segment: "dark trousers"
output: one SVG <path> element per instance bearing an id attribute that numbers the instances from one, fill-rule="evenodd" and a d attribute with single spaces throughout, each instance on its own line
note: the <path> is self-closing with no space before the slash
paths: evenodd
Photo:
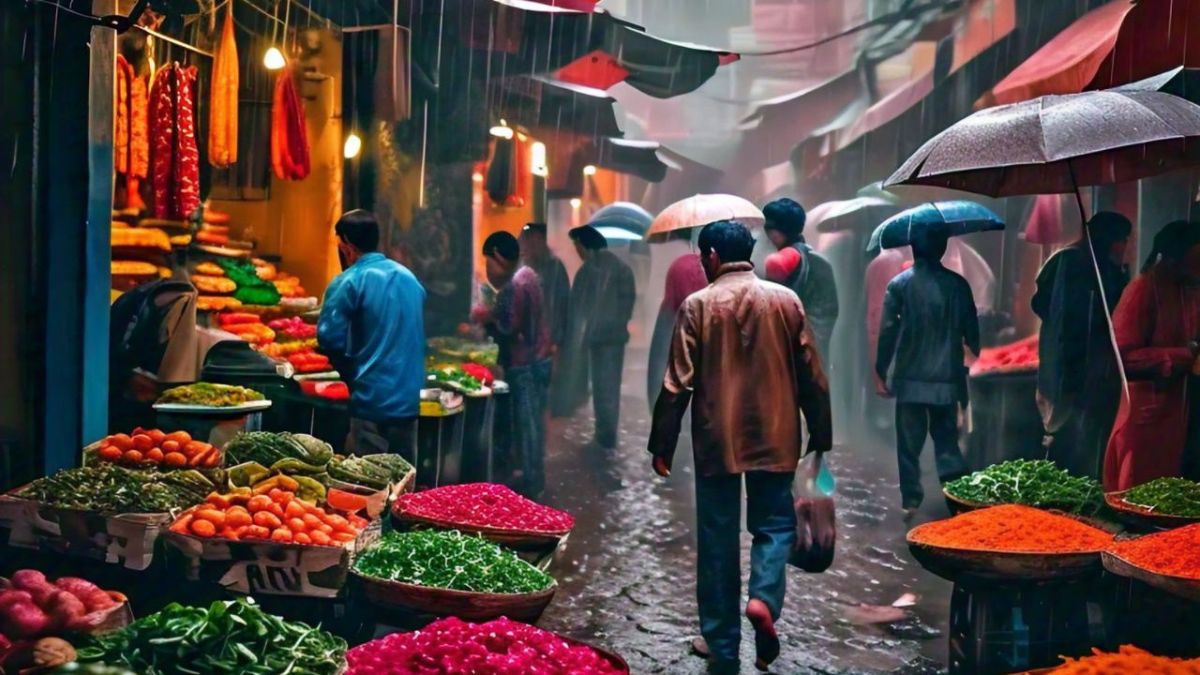
<path id="1" fill-rule="evenodd" d="M 418 417 L 396 419 L 385 422 L 377 422 L 361 418 L 351 418 L 346 444 L 346 453 L 359 455 L 392 453 L 399 454 L 410 462 L 415 461 L 418 421 Z"/>
<path id="2" fill-rule="evenodd" d="M 616 448 L 619 418 L 622 378 L 625 344 L 593 344 L 590 348 L 590 366 L 591 388 L 595 421 L 595 442 L 605 448 Z"/>
<path id="3" fill-rule="evenodd" d="M 544 490 L 545 418 L 552 367 L 550 359 L 530 365 L 507 368 L 506 375 L 511 393 L 511 435 L 514 452 L 513 464 L 522 469 L 522 480 L 518 490 L 527 497 L 537 497 Z"/>
<path id="4" fill-rule="evenodd" d="M 958 408 L 956 404 L 942 405 L 896 402 L 896 415 L 897 450 L 900 486 L 903 508 L 914 508 L 920 505 L 924 496 L 921 479 L 920 456 L 928 435 L 933 440 L 936 466 L 939 478 L 943 484 L 967 473 L 967 468 L 958 444 Z"/>
<path id="5" fill-rule="evenodd" d="M 736 474 L 705 477 L 696 474 L 696 498 L 698 541 L 697 556 L 697 594 L 701 631 L 714 658 L 721 661 L 737 661 L 741 635 L 741 584 L 740 529 L 743 475 Z M 787 562 L 796 540 L 796 518 L 791 488 L 794 477 L 793 473 L 751 471 L 744 474 L 747 509 L 747 528 L 752 536 L 748 596 L 765 602 L 775 619 L 779 617 L 785 595 Z"/>

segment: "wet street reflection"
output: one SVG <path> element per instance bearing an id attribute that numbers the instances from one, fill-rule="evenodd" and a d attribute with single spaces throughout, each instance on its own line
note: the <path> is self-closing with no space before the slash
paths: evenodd
<path id="1" fill-rule="evenodd" d="M 610 452 L 590 445 L 590 411 L 581 411 L 576 418 L 553 420 L 548 446 L 546 502 L 574 513 L 578 521 L 556 570 L 562 589 L 539 625 L 572 636 L 616 647 L 639 673 L 704 673 L 705 663 L 688 653 L 688 643 L 698 632 L 695 597 L 694 504 L 690 451 L 681 446 L 672 478 L 663 481 L 652 474 L 645 448 L 649 425 L 644 398 L 625 387 L 619 448 Z M 898 502 L 895 460 L 888 449 L 839 446 L 830 460 L 837 478 L 838 546 L 834 566 L 824 574 L 806 574 L 789 567 L 787 600 L 779 626 L 784 650 L 772 673 L 935 673 L 945 669 L 951 584 L 923 571 L 908 554 Z M 743 673 L 753 672 L 753 638 L 746 623 L 742 648 Z M 929 498 L 918 519 L 944 517 L 947 509 L 940 499 Z M 625 383 L 642 382 L 640 376 L 626 372 Z M 749 536 L 743 533 L 743 557 L 748 558 Z M 932 481 L 926 494 L 940 494 Z"/>

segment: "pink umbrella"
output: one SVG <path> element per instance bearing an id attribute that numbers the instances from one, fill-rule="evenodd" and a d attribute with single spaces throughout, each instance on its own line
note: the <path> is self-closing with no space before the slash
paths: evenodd
<path id="1" fill-rule="evenodd" d="M 719 220 L 736 220 L 749 227 L 759 227 L 766 221 L 763 213 L 752 203 L 740 197 L 726 194 L 698 194 L 669 205 L 656 217 L 646 234 L 647 240 L 660 239 L 672 231 L 700 227 Z"/>

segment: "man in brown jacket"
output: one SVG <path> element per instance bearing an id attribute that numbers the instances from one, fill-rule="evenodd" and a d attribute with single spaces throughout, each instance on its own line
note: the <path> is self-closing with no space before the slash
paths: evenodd
<path id="1" fill-rule="evenodd" d="M 702 637 L 692 646 L 716 665 L 736 668 L 741 632 L 739 609 L 741 582 L 739 546 L 743 475 L 747 502 L 747 527 L 753 537 L 748 601 L 745 612 L 755 629 L 757 665 L 763 671 L 779 654 L 779 640 L 774 627 L 784 600 L 786 563 L 795 542 L 796 526 L 791 487 L 802 449 L 802 412 L 811 434 L 807 451 L 826 452 L 832 444 L 828 387 L 800 300 L 790 289 L 757 279 L 749 261 L 755 241 L 746 227 L 734 221 L 719 221 L 703 227 L 698 243 L 709 286 L 687 298 L 677 315 L 668 368 L 656 406 L 649 445 L 655 472 L 668 476 L 684 412 L 692 404 L 692 438 L 695 464 L 698 541 L 698 599 Z"/>

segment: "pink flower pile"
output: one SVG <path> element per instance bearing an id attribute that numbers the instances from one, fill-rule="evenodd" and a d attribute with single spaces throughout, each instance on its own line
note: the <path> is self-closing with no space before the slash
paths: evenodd
<path id="1" fill-rule="evenodd" d="M 566 533 L 574 526 L 574 519 L 570 514 L 545 506 L 521 496 L 506 486 L 492 483 L 474 483 L 448 486 L 402 495 L 395 504 L 396 514 L 407 514 L 467 527 L 481 527 L 551 533 Z"/>

